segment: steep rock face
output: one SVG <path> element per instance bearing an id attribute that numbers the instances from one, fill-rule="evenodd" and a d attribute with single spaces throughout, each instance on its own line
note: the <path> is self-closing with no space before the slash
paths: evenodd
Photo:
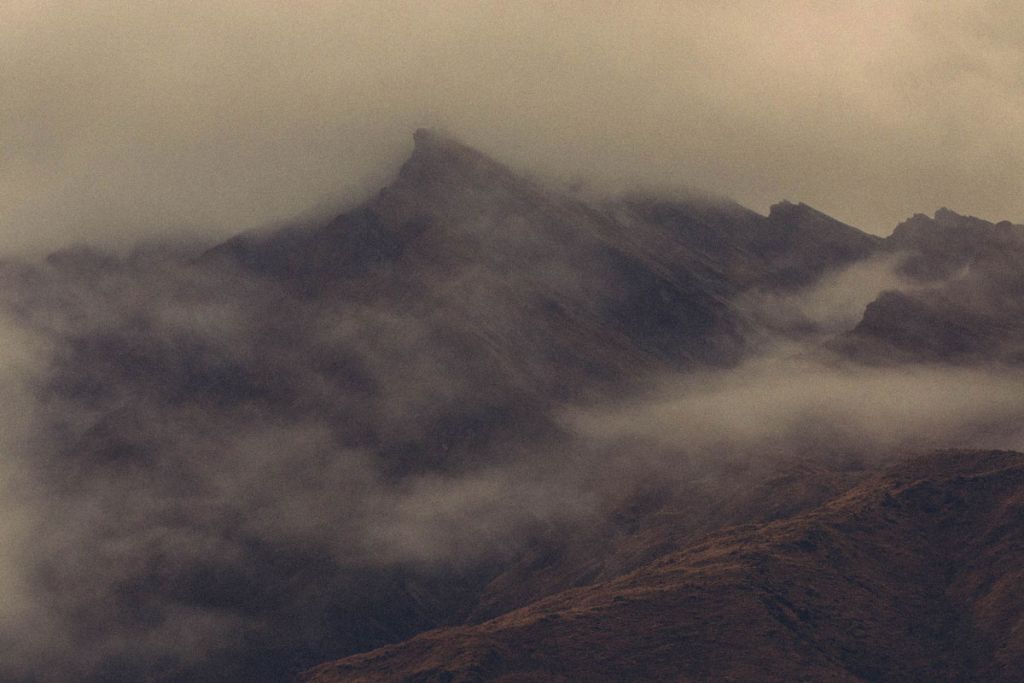
<path id="1" fill-rule="evenodd" d="M 1024 593 L 1021 589 L 1020 553 L 1024 545 L 1024 455 L 1005 452 L 943 452 L 894 467 L 813 510 L 773 523 L 735 527 L 710 535 L 621 578 L 561 593 L 482 624 L 427 632 L 407 642 L 316 668 L 304 679 L 316 683 L 343 681 L 443 681 L 796 680 L 1017 681 L 1024 675 Z"/>

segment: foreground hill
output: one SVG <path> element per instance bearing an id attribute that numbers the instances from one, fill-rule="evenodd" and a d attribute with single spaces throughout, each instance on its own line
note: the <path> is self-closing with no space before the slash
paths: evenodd
<path id="1" fill-rule="evenodd" d="M 305 679 L 314 683 L 350 681 L 699 681 L 710 680 L 765 681 L 821 680 L 840 681 L 1019 681 L 1024 675 L 1024 583 L 1020 567 L 1024 548 L 1024 455 L 1008 452 L 953 452 L 938 453 L 890 468 L 816 508 L 772 523 L 736 526 L 712 534 L 622 577 L 554 595 L 479 625 L 430 631 L 409 641 L 313 669 Z"/>

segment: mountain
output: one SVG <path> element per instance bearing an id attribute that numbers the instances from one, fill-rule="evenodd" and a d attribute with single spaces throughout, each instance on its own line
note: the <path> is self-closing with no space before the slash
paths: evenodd
<path id="1" fill-rule="evenodd" d="M 785 288 L 794 289 L 811 284 L 826 272 L 868 258 L 879 250 L 882 240 L 838 221 L 806 205 L 784 201 L 772 206 L 767 218 L 737 205 L 705 202 L 672 203 L 655 199 L 626 201 L 630 210 L 644 220 L 667 228 L 682 239 L 687 252 L 698 254 L 716 269 L 736 291 L 754 287 L 769 289 Z"/>
<path id="2" fill-rule="evenodd" d="M 902 359 L 960 363 L 996 360 L 1012 364 L 1024 363 L 1024 246 L 1024 226 L 1003 222 L 995 224 L 940 208 L 933 219 L 920 214 L 897 226 L 883 247 L 898 257 L 897 268 L 912 284 L 906 291 L 887 291 L 868 306 L 860 323 L 836 344 L 840 350 L 861 360 Z"/>
<path id="3" fill-rule="evenodd" d="M 1024 675 L 1024 618 L 1019 563 L 1024 541 L 1024 455 L 1006 452 L 943 452 L 892 467 L 815 508 L 769 523 L 734 526 L 698 539 L 624 576 L 563 592 L 480 624 L 427 632 L 409 641 L 315 668 L 304 679 L 313 683 L 341 681 L 541 681 L 704 680 L 961 681 L 1017 681 Z"/>
<path id="4" fill-rule="evenodd" d="M 566 635 L 581 648 L 600 648 L 607 672 L 634 660 L 662 667 L 628 634 L 671 620 L 695 630 L 709 599 L 760 625 L 784 607 L 748 608 L 728 603 L 738 584 L 759 600 L 804 569 L 777 540 L 845 505 L 843 495 L 905 456 L 892 434 L 932 439 L 963 425 L 963 439 L 1013 441 L 1023 414 L 1004 390 L 962 416 L 928 402 L 913 426 L 869 409 L 877 428 L 844 414 L 850 396 L 824 396 L 817 406 L 794 401 L 820 383 L 854 394 L 855 405 L 882 406 L 925 366 L 996 367 L 1002 382 L 1020 358 L 1020 229 L 939 212 L 934 219 L 915 217 L 882 240 L 803 205 L 781 201 L 764 216 L 722 198 L 585 197 L 528 177 L 444 135 L 421 129 L 395 178 L 370 199 L 327 222 L 242 234 L 213 247 L 155 244 L 120 256 L 73 246 L 39 261 L 0 261 L 0 312 L 28 362 L 2 384 L 11 444 L 4 443 L 28 539 L 18 547 L 20 602 L 33 607 L 0 637 L 0 678 L 18 681 L 280 681 L 329 660 L 375 651 L 317 673 L 433 670 L 418 657 L 446 657 L 457 648 L 478 676 L 528 666 L 502 654 L 505 641 L 539 647 L 538 672 L 559 672 L 532 623 L 558 625 L 575 599 L 610 600 L 616 623 L 581 621 L 587 632 Z M 708 581 L 665 609 L 631 598 L 622 581 L 649 581 L 662 560 L 705 576 Z M 806 302 L 827 304 L 861 272 L 896 283 L 887 293 L 860 284 L 853 322 L 836 333 Z M 699 640 L 664 663 L 698 675 L 715 643 Z M 905 527 L 909 567 L 922 567 L 931 528 Z M 780 559 L 769 587 L 752 571 L 754 546 Z M 868 676 L 827 647 L 815 660 L 826 671 Z M 891 645 L 922 661 L 940 648 L 924 635 Z M 868 563 L 831 567 L 833 572 L 875 581 L 877 567 Z M 738 564 L 705 558 L 707 543 L 734 551 Z M 786 375 L 793 357 L 806 364 L 790 385 L 761 381 Z M 963 376 L 924 376 L 929 396 Z M 918 594 L 903 574 L 880 595 Z M 828 536 L 842 547 L 887 542 L 865 532 L 854 540 Z M 719 624 L 721 641 L 739 638 L 735 620 Z M 499 643 L 497 659 L 474 650 L 476 641 Z M 806 607 L 847 624 L 829 603 Z M 572 418 L 582 411 L 599 415 L 587 427 Z M 883 609 L 886 630 L 905 625 Z M 797 651 L 808 635 L 780 640 Z"/>
<path id="5" fill-rule="evenodd" d="M 777 287 L 809 284 L 826 271 L 869 256 L 879 240 L 802 205 L 779 204 L 765 218 L 731 203 L 706 200 L 678 203 L 638 200 L 593 204 L 544 188 L 468 147 L 427 130 L 416 132 L 414 151 L 393 182 L 368 203 L 321 227 L 287 230 L 263 237 L 240 236 L 214 249 L 208 256 L 230 259 L 259 274 L 281 281 L 305 296 L 395 302 L 426 316 L 441 307 L 444 315 L 521 350 L 516 369 L 534 382 L 548 382 L 576 369 L 583 371 L 563 380 L 577 386 L 593 376 L 617 377 L 650 363 L 731 363 L 743 352 L 743 325 L 728 299 L 750 286 Z M 590 337 L 582 349 L 574 337 L 551 349 L 550 343 L 572 333 Z M 530 367 L 557 354 L 557 363 L 547 363 L 541 372 Z M 524 337 L 524 329 L 545 348 Z M 500 310 L 500 322 L 487 314 Z"/>

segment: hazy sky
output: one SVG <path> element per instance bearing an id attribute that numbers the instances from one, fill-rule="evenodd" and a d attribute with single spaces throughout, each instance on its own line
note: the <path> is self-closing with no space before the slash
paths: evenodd
<path id="1" fill-rule="evenodd" d="M 117 241 L 185 229 L 217 236 L 364 196 L 387 178 L 411 147 L 411 131 L 418 126 L 437 126 L 522 169 L 614 187 L 687 185 L 724 193 L 760 211 L 781 198 L 803 201 L 870 231 L 886 233 L 902 218 L 944 206 L 988 218 L 1024 221 L 1024 6 L 1017 0 L 690 2 L 337 2 L 137 2 L 50 0 L 0 0 L 0 250 L 49 248 L 74 240 Z"/>

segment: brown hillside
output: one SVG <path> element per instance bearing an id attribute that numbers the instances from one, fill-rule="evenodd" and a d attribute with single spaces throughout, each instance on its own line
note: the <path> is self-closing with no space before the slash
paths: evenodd
<path id="1" fill-rule="evenodd" d="M 1013 452 L 942 452 L 896 466 L 811 511 L 767 524 L 736 526 L 711 535 L 617 579 L 559 593 L 479 625 L 430 631 L 403 643 L 320 666 L 305 676 L 310 683 L 397 681 L 656 681 L 1015 681 L 1024 680 L 1024 583 L 1021 579 L 1024 550 L 1024 456 Z"/>

